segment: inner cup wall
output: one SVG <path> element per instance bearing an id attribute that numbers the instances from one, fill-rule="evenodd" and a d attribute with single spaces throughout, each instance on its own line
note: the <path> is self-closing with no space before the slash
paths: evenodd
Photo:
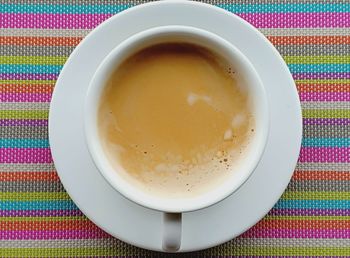
<path id="1" fill-rule="evenodd" d="M 107 81 L 111 75 L 126 59 L 142 49 L 155 45 L 163 43 L 188 43 L 204 47 L 225 60 L 237 73 L 241 75 L 240 79 L 247 88 L 249 92 L 255 92 L 251 94 L 252 102 L 252 107 L 253 114 L 256 119 L 256 131 L 264 129 L 259 120 L 259 113 L 267 111 L 259 109 L 264 93 L 262 88 L 252 86 L 260 81 L 255 77 L 246 76 L 252 74 L 251 67 L 241 58 L 245 58 L 229 48 L 233 46 L 223 44 L 210 37 L 201 35 L 188 31 L 184 31 L 176 32 L 172 31 L 149 35 L 116 48 L 105 60 L 99 68 L 95 78 L 92 83 L 92 92 L 88 93 L 95 103 L 93 131 L 95 139 L 90 146 L 93 158 L 101 173 L 105 176 L 109 183 L 125 196 L 138 203 L 149 208 L 171 212 L 180 212 L 194 210 L 206 207 L 216 202 L 221 200 L 237 189 L 247 178 L 256 165 L 261 149 L 251 147 L 257 145 L 264 144 L 264 135 L 256 134 L 247 150 L 247 158 L 241 162 L 240 170 L 236 172 L 223 184 L 197 197 L 191 198 L 166 199 L 151 196 L 143 191 L 136 188 L 128 182 L 118 175 L 118 170 L 125 170 L 121 167 L 116 169 L 112 167 L 105 154 L 103 156 L 104 151 L 98 139 L 99 135 L 97 125 L 97 111 L 103 91 Z M 251 159 L 251 156 L 256 158 Z"/>

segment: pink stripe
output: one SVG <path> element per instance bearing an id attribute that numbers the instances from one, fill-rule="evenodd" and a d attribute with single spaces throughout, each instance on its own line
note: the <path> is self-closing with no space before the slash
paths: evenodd
<path id="1" fill-rule="evenodd" d="M 21 14 L 14 14 L 4 13 L 0 15 L 0 27 L 5 28 L 21 28 L 62 29 L 90 29 L 94 28 L 102 22 L 113 15 L 111 14 L 27 14 L 29 13 Z"/>
<path id="2" fill-rule="evenodd" d="M 350 27 L 350 13 L 259 13 L 246 13 L 242 14 L 237 14 L 241 17 L 256 27 L 261 28 L 291 28 L 330 27 L 330 28 L 337 27 Z"/>
<path id="3" fill-rule="evenodd" d="M 50 149 L 48 148 L 0 148 L 0 163 L 52 163 L 52 159 Z"/>
<path id="4" fill-rule="evenodd" d="M 106 238 L 111 237 L 107 233 L 101 230 L 88 230 L 90 231 L 82 230 L 52 230 L 48 231 L 42 230 L 17 230 L 15 231 L 0 231 L 0 240 L 26 240 L 31 239 L 36 240 L 51 239 L 81 239 L 102 238 Z"/>
<path id="5" fill-rule="evenodd" d="M 48 126 L 48 120 L 46 119 L 0 119 L 0 126 Z"/>
<path id="6" fill-rule="evenodd" d="M 293 27 L 297 28 L 308 27 L 350 27 L 350 13 L 270 13 L 264 13 L 260 14 L 254 13 L 237 14 L 255 26 L 261 28 L 289 28 Z M 51 28 L 74 29 L 78 29 L 82 28 L 91 29 L 95 27 L 102 22 L 113 15 L 111 14 L 11 14 L 5 13 L 0 15 L 0 26 L 4 28 Z"/>
<path id="7" fill-rule="evenodd" d="M 303 118 L 303 124 L 306 125 L 350 125 L 350 119 L 348 118 Z"/>
<path id="8" fill-rule="evenodd" d="M 241 237 L 246 238 L 319 238 L 339 238 L 350 239 L 350 230 L 348 229 L 341 230 L 333 229 L 298 229 L 294 230 L 288 229 L 257 229 L 253 227 L 252 229 L 241 235 Z"/>
<path id="9" fill-rule="evenodd" d="M 305 72 L 301 73 L 292 73 L 294 80 L 301 80 L 320 79 L 350 79 L 350 73 L 348 72 Z"/>
<path id="10" fill-rule="evenodd" d="M 334 162 L 345 163 L 350 162 L 350 148 L 342 147 L 302 147 L 301 150 L 299 158 L 299 162 Z"/>
<path id="11" fill-rule="evenodd" d="M 45 74 L 39 73 L 41 74 L 20 73 L 0 73 L 0 79 L 3 80 L 57 80 L 59 74 Z"/>
<path id="12" fill-rule="evenodd" d="M 303 93 L 299 93 L 299 94 L 301 101 L 350 101 L 350 92 L 301 92 Z"/>
<path id="13" fill-rule="evenodd" d="M 50 102 L 52 94 L 48 93 L 0 93 L 0 98 L 2 102 Z"/>
<path id="14" fill-rule="evenodd" d="M 54 217 L 75 216 L 83 216 L 82 212 L 79 210 L 0 210 L 0 217 L 40 217 L 47 216 Z"/>

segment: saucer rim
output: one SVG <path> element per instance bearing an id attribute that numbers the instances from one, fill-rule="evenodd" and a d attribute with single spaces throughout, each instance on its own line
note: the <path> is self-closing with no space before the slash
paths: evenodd
<path id="1" fill-rule="evenodd" d="M 52 155 L 60 178 L 67 191 L 73 200 L 86 216 L 107 232 L 121 240 L 128 243 L 139 247 L 157 251 L 161 251 L 161 242 L 151 246 L 146 244 L 141 240 L 129 239 L 105 226 L 106 223 L 101 222 L 92 214 L 95 212 L 82 203 L 76 192 L 72 187 L 75 183 L 71 184 L 69 177 L 64 171 L 64 163 L 61 158 L 65 156 L 58 149 L 57 139 L 66 140 L 59 137 L 62 131 L 58 127 L 53 126 L 59 119 L 57 115 L 59 104 L 58 98 L 62 98 L 62 91 L 64 86 L 59 86 L 64 84 L 67 76 L 71 76 L 68 71 L 74 63 L 73 60 L 79 59 L 80 49 L 85 46 L 86 42 L 93 40 L 94 34 L 103 32 L 107 33 L 104 29 L 104 27 L 114 23 L 118 20 L 123 19 L 128 15 L 143 11 L 144 9 L 164 7 L 167 8 L 172 5 L 186 6 L 190 8 L 202 8 L 210 10 L 209 12 L 218 13 L 231 18 L 232 22 L 236 22 L 241 23 L 254 32 L 259 39 L 269 46 L 271 52 L 280 59 L 280 68 L 284 69 L 286 82 L 291 85 L 287 87 L 293 86 L 292 92 L 294 92 L 294 96 L 288 96 L 294 102 L 295 120 L 298 126 L 294 127 L 296 136 L 293 141 L 289 140 L 294 146 L 294 154 L 292 158 L 295 167 L 301 144 L 302 127 L 301 116 L 301 108 L 297 92 L 292 78 L 287 67 L 282 58 L 277 51 L 272 45 L 259 31 L 237 16 L 212 5 L 195 2 L 169 1 L 165 2 L 156 2 L 144 4 L 134 7 L 114 16 L 101 24 L 86 37 L 76 48 L 73 52 L 62 71 L 57 82 L 52 98 L 49 117 L 49 135 L 52 151 Z M 242 229 L 231 234 L 209 243 L 198 245 L 192 248 L 181 248 L 180 252 L 194 251 L 212 247 L 230 240 L 245 231 L 252 226 L 264 216 L 273 206 L 282 194 L 288 183 L 293 173 L 294 169 L 288 169 L 285 174 L 284 181 L 279 183 L 279 190 L 269 202 L 269 208 L 265 207 L 265 211 L 260 213 L 255 219 L 251 219 L 247 226 Z M 187 214 L 187 220 L 193 219 L 195 213 L 202 215 L 205 210 L 212 208 L 210 207 L 203 210 L 191 212 L 192 215 Z M 236 194 L 236 192 L 218 204 L 213 205 L 219 206 L 229 202 Z M 153 214 L 157 213 L 158 218 L 161 212 L 152 211 L 140 206 L 138 208 Z M 256 173 L 254 172 L 248 181 L 252 181 Z M 90 168 L 95 170 L 95 174 L 99 174 L 95 167 Z M 247 181 L 241 188 L 248 184 Z M 156 235 L 155 239 L 160 237 Z M 125 200 L 126 203 L 131 201 Z M 250 60 L 254 64 L 254 60 Z M 136 205 L 130 203 L 128 205 Z M 183 219 L 186 220 L 186 215 Z"/>

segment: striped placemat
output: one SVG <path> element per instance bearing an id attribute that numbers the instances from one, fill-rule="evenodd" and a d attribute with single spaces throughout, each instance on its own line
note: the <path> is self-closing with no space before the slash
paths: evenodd
<path id="1" fill-rule="evenodd" d="M 98 228 L 83 215 L 70 199 L 59 181 L 51 158 L 48 140 L 48 110 L 52 92 L 60 70 L 74 48 L 86 34 L 107 18 L 143 1 L 113 1 L 77 0 L 73 2 L 62 0 L 39 1 L 18 0 L 12 1 L 2 0 L 0 4 L 0 212 L 0 257 L 17 256 L 52 256 L 56 257 L 71 256 L 140 256 L 155 257 L 163 255 L 128 245 L 110 236 Z M 261 30 L 276 47 L 287 63 L 296 82 L 303 108 L 304 136 L 300 158 L 292 180 L 283 196 L 266 217 L 242 236 L 225 244 L 205 251 L 184 255 L 189 257 L 230 256 L 350 256 L 350 56 L 350 2 L 346 0 L 278 1 L 274 0 L 230 1 L 213 0 L 209 2 L 237 14 Z"/>

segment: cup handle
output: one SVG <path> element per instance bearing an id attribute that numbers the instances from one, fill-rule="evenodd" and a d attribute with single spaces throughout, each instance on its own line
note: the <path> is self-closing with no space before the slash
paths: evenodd
<path id="1" fill-rule="evenodd" d="M 167 252 L 175 252 L 179 250 L 180 248 L 181 243 L 182 225 L 182 213 L 163 213 L 163 223 L 162 244 L 162 249 Z"/>

